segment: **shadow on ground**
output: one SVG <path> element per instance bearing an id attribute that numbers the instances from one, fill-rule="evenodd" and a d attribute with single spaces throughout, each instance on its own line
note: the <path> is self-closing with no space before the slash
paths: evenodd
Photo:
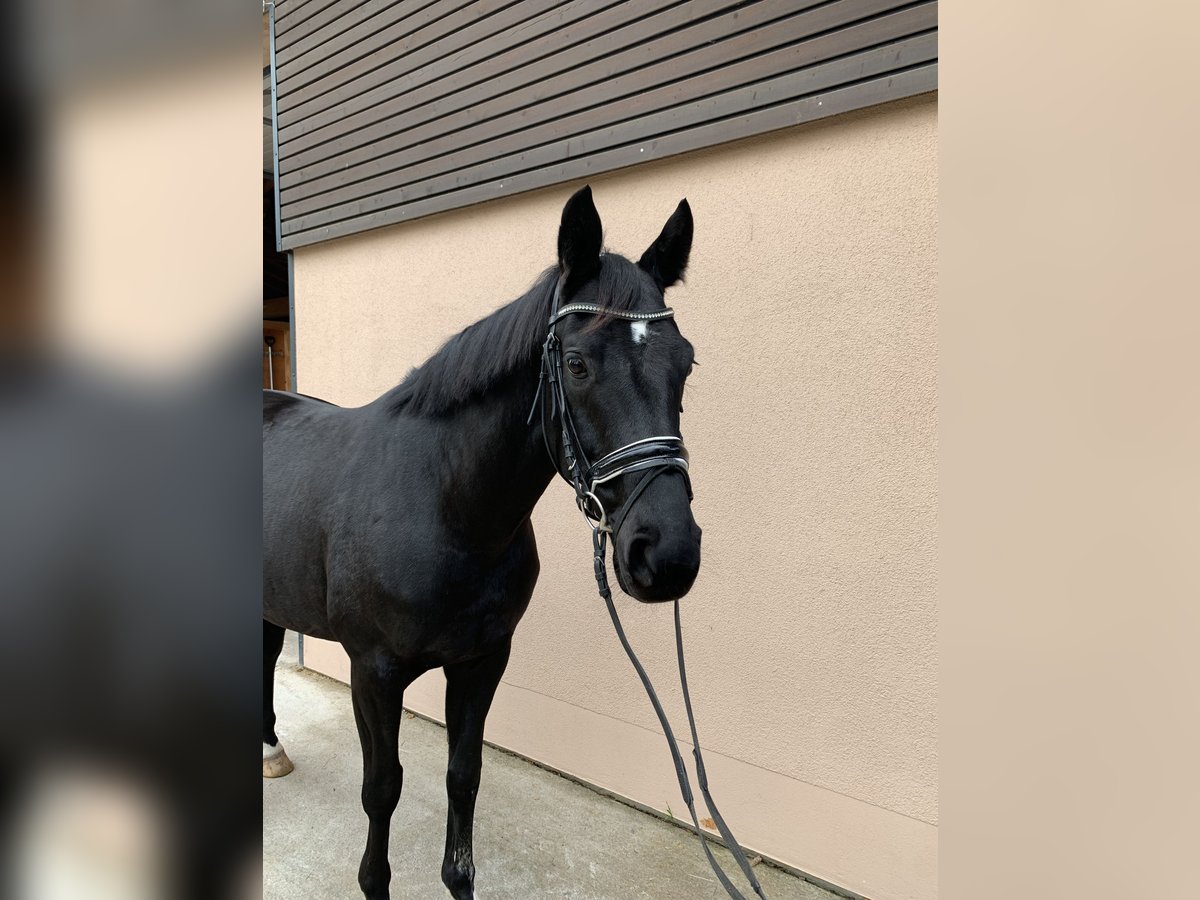
<path id="1" fill-rule="evenodd" d="M 493 748 L 486 747 L 475 829 L 477 900 L 530 900 L 535 897 L 577 900 L 717 900 L 726 896 L 709 869 L 694 834 Z M 295 666 L 294 638 L 291 634 L 276 676 L 278 732 L 297 768 L 290 776 L 263 782 L 263 900 L 354 900 L 361 897 L 355 877 L 365 842 L 367 820 L 360 806 L 361 763 L 348 686 Z M 443 727 L 407 715 L 401 727 L 400 754 L 405 773 L 403 795 L 391 826 L 392 897 L 396 900 L 443 900 L 449 896 L 439 879 L 447 810 L 444 789 L 446 741 Z M 756 870 L 770 900 L 838 900 L 836 895 L 763 863 Z M 719 859 L 730 872 L 737 870 L 728 854 L 719 849 Z"/>

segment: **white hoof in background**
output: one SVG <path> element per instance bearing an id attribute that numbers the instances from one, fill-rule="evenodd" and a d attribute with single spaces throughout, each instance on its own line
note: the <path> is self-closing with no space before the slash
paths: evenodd
<path id="1" fill-rule="evenodd" d="M 284 750 L 282 743 L 273 746 L 263 743 L 263 778 L 276 778 L 285 776 L 293 771 L 294 766 Z"/>

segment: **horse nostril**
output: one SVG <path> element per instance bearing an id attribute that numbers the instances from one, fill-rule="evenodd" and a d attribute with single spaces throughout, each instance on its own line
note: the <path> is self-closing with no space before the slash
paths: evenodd
<path id="1" fill-rule="evenodd" d="M 626 554 L 630 573 L 636 581 L 644 585 L 648 585 L 652 582 L 654 573 L 651 562 L 651 555 L 654 543 L 654 537 L 644 533 L 639 533 L 630 540 Z"/>

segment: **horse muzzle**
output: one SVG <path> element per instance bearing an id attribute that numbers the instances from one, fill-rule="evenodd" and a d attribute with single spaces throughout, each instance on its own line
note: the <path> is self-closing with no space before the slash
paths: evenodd
<path id="1" fill-rule="evenodd" d="M 665 535 L 654 527 L 630 522 L 627 535 L 623 532 L 614 544 L 613 563 L 618 582 L 624 592 L 640 601 L 649 603 L 673 601 L 689 593 L 699 571 L 701 556 L 701 528 L 692 520 L 688 527 Z"/>

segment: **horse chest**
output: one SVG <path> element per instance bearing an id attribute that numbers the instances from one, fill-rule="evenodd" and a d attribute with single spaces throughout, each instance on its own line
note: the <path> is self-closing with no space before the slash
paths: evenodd
<path id="1" fill-rule="evenodd" d="M 339 586 L 335 603 L 344 643 L 383 645 L 397 656 L 439 666 L 474 657 L 511 637 L 530 600 L 539 568 L 531 531 L 499 552 L 487 552 L 446 542 L 420 553 L 394 554 L 367 578 L 333 579 Z"/>

